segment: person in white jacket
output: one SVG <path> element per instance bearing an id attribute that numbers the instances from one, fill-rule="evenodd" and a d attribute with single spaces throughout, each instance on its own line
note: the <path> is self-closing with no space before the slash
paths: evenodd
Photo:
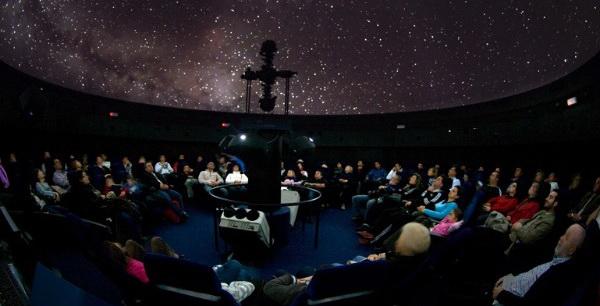
<path id="1" fill-rule="evenodd" d="M 234 166 L 233 164 L 232 172 L 228 174 L 225 180 L 226 184 L 247 184 L 248 182 L 248 177 L 244 174 L 240 172 L 240 169 L 239 165 L 235 164 Z"/>

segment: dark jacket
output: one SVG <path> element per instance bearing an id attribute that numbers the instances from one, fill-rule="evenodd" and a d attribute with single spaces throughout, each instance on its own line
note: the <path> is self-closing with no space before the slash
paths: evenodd
<path id="1" fill-rule="evenodd" d="M 279 277 L 273 279 L 269 281 L 265 284 L 263 288 L 263 292 L 268 298 L 274 302 L 279 305 L 288 305 L 300 294 L 306 289 L 307 285 L 305 284 L 300 284 L 296 283 L 294 278 L 290 274 L 286 274 Z"/>

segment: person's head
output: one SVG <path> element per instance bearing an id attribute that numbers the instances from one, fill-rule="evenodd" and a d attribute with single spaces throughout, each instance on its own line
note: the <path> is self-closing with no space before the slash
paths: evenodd
<path id="1" fill-rule="evenodd" d="M 114 263 L 123 268 L 127 267 L 127 258 L 121 246 L 117 243 L 108 241 L 104 241 L 103 245 L 106 252 L 107 257 Z"/>
<path id="2" fill-rule="evenodd" d="M 584 241 L 586 233 L 585 229 L 581 225 L 576 223 L 570 226 L 566 231 L 560 238 L 555 248 L 554 254 L 558 257 L 572 257 L 579 248 L 580 248 Z"/>
<path id="3" fill-rule="evenodd" d="M 443 182 L 444 180 L 443 176 L 439 176 L 433 181 L 432 185 L 434 189 L 440 189 L 442 188 L 444 184 Z"/>
<path id="4" fill-rule="evenodd" d="M 395 163 L 393 169 L 394 167 L 394 170 L 398 171 L 403 168 L 402 167 L 400 164 L 401 163 Z"/>
<path id="5" fill-rule="evenodd" d="M 349 174 L 350 173 L 354 172 L 353 171 L 353 167 L 349 165 L 348 165 L 344 168 L 344 172 Z"/>
<path id="6" fill-rule="evenodd" d="M 104 161 L 108 160 L 108 156 L 104 153 L 101 153 L 100 156 L 102 157 L 103 161 Z"/>
<path id="7" fill-rule="evenodd" d="M 337 162 L 336 164 L 336 168 L 342 169 L 343 167 L 343 166 L 341 162 Z"/>
<path id="8" fill-rule="evenodd" d="M 143 164 L 147 163 L 146 162 L 146 160 L 144 156 L 140 156 L 138 160 L 138 163 Z"/>
<path id="9" fill-rule="evenodd" d="M 183 154 L 179 154 L 178 159 L 181 160 L 185 160 L 185 155 Z"/>
<path id="10" fill-rule="evenodd" d="M 544 171 L 541 170 L 537 170 L 534 179 L 534 181 L 539 183 L 543 182 L 545 178 L 545 174 Z"/>
<path id="11" fill-rule="evenodd" d="M 143 261 L 145 255 L 145 251 L 144 247 L 135 241 L 130 239 L 128 239 L 125 243 L 125 247 L 121 248 L 128 257 L 133 258 L 140 261 Z"/>
<path id="12" fill-rule="evenodd" d="M 554 191 L 549 192 L 548 196 L 545 199 L 543 208 L 547 210 L 551 210 L 555 208 L 559 203 L 559 194 L 556 190 L 552 190 Z"/>
<path id="13" fill-rule="evenodd" d="M 46 159 L 50 159 L 51 157 L 51 155 L 49 151 L 45 151 L 43 154 L 43 158 Z"/>
<path id="14" fill-rule="evenodd" d="M 455 166 L 453 166 L 449 168 L 448 173 L 448 177 L 452 178 L 456 177 L 457 173 L 457 170 Z"/>
<path id="15" fill-rule="evenodd" d="M 430 167 L 427 172 L 427 176 L 430 177 L 437 177 L 437 172 L 438 172 L 437 168 L 433 167 Z"/>
<path id="16" fill-rule="evenodd" d="M 533 182 L 530 187 L 528 191 L 528 197 L 532 199 L 537 197 L 540 186 L 541 185 L 537 182 Z"/>
<path id="17" fill-rule="evenodd" d="M 374 164 L 375 169 L 380 169 L 381 167 L 381 163 L 379 161 L 375 161 Z"/>
<path id="18" fill-rule="evenodd" d="M 389 184 L 392 185 L 399 185 L 400 183 L 400 177 L 397 175 L 393 175 L 390 180 Z"/>
<path id="19" fill-rule="evenodd" d="M 73 170 L 78 171 L 83 169 L 83 167 L 82 163 L 78 160 L 73 160 L 71 163 L 71 168 L 73 168 Z"/>
<path id="20" fill-rule="evenodd" d="M 53 162 L 53 166 L 56 171 L 60 171 L 63 170 L 63 166 L 61 161 L 58 159 L 54 159 Z"/>
<path id="21" fill-rule="evenodd" d="M 146 173 L 152 173 L 154 170 L 154 168 L 151 162 L 147 162 L 146 161 L 144 169 Z"/>
<path id="22" fill-rule="evenodd" d="M 520 167 L 516 167 L 514 171 L 513 177 L 515 178 L 519 178 L 522 177 L 523 173 L 523 169 Z"/>
<path id="23" fill-rule="evenodd" d="M 517 194 L 517 189 L 518 185 L 517 182 L 512 182 L 507 188 L 507 189 L 506 193 L 511 197 L 515 197 Z"/>
<path id="24" fill-rule="evenodd" d="M 290 169 L 289 171 L 288 169 L 286 176 L 289 178 L 295 178 L 295 171 Z"/>
<path id="25" fill-rule="evenodd" d="M 411 186 L 415 187 L 419 187 L 421 184 L 421 177 L 419 174 L 415 173 L 414 174 L 413 173 L 409 179 L 408 184 Z"/>
<path id="26" fill-rule="evenodd" d="M 453 186 L 455 187 L 451 188 L 448 194 L 448 202 L 454 202 L 460 198 L 461 194 L 461 188 L 458 186 Z"/>
<path id="27" fill-rule="evenodd" d="M 232 168 L 232 172 L 239 172 L 240 170 L 240 166 L 238 164 L 234 164 Z"/>
<path id="28" fill-rule="evenodd" d="M 14 163 L 15 162 L 17 161 L 16 153 L 12 152 L 9 155 L 9 161 Z"/>
<path id="29" fill-rule="evenodd" d="M 105 186 L 110 187 L 114 185 L 115 183 L 113 177 L 111 175 L 107 175 L 105 178 Z"/>
<path id="30" fill-rule="evenodd" d="M 210 161 L 212 162 L 208 162 L 207 164 L 207 168 L 209 171 L 213 171 L 215 169 L 215 165 L 214 162 Z"/>
<path id="31" fill-rule="evenodd" d="M 41 169 L 37 168 L 35 169 L 34 170 L 34 178 L 36 182 L 43 182 L 45 179 L 45 175 L 43 171 Z"/>
<path id="32" fill-rule="evenodd" d="M 489 185 L 493 186 L 497 186 L 499 182 L 499 177 L 500 175 L 498 171 L 494 171 L 490 174 L 489 179 Z"/>
<path id="33" fill-rule="evenodd" d="M 159 161 L 162 163 L 166 162 L 166 156 L 164 155 L 160 155 L 159 157 Z"/>
<path id="34" fill-rule="evenodd" d="M 546 181 L 551 182 L 555 182 L 557 180 L 557 176 L 555 172 L 550 172 L 547 177 L 546 180 Z"/>
<path id="35" fill-rule="evenodd" d="M 183 169 L 183 173 L 187 175 L 189 175 L 193 172 L 192 168 L 188 165 L 184 165 Z"/>
<path id="36" fill-rule="evenodd" d="M 161 237 L 156 236 L 151 239 L 151 249 L 153 253 L 155 253 L 171 257 L 178 258 L 178 256 L 174 251 Z"/>
<path id="37" fill-rule="evenodd" d="M 298 164 L 297 162 L 297 167 L 300 171 L 304 170 L 304 166 L 303 163 L 299 162 Z"/>
<path id="38" fill-rule="evenodd" d="M 431 240 L 429 230 L 422 224 L 414 222 L 411 222 L 404 225 L 401 229 L 400 235 L 394 244 L 395 253 L 402 256 L 416 256 L 427 252 L 431 244 Z"/>
<path id="39" fill-rule="evenodd" d="M 218 159 L 219 164 L 222 165 L 226 163 L 226 157 L 224 156 L 220 156 Z"/>
<path id="40" fill-rule="evenodd" d="M 357 166 L 361 166 L 360 167 L 364 166 L 364 162 L 362 160 L 358 160 L 357 162 Z"/>
<path id="41" fill-rule="evenodd" d="M 322 179 L 323 177 L 322 171 L 320 170 L 316 170 L 314 174 L 314 178 L 318 180 Z"/>
<path id="42" fill-rule="evenodd" d="M 461 220 L 463 214 L 461 209 L 460 208 L 456 208 L 452 210 L 448 216 L 448 219 L 452 222 L 457 222 Z"/>
<path id="43" fill-rule="evenodd" d="M 125 165 L 126 165 L 130 164 L 130 160 L 129 160 L 128 156 L 123 156 L 122 160 L 122 164 Z"/>
<path id="44" fill-rule="evenodd" d="M 196 162 L 202 162 L 203 160 L 203 156 L 202 155 L 198 155 L 196 159 Z"/>
<path id="45" fill-rule="evenodd" d="M 595 181 L 593 188 L 593 192 L 596 193 L 600 193 L 600 177 L 598 177 Z"/>
<path id="46" fill-rule="evenodd" d="M 417 164 L 417 170 L 423 170 L 424 168 L 424 164 L 420 162 Z"/>
<path id="47" fill-rule="evenodd" d="M 96 161 L 95 159 L 96 165 L 100 166 L 103 165 L 104 161 L 103 157 L 101 155 L 97 155 L 99 156 L 96 156 Z"/>
<path id="48" fill-rule="evenodd" d="M 83 171 L 79 171 L 76 176 L 77 178 L 77 182 L 81 185 L 85 186 L 90 184 L 90 179 L 86 172 Z"/>

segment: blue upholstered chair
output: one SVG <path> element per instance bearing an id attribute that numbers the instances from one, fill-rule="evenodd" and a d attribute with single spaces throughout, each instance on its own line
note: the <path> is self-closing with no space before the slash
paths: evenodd
<path id="1" fill-rule="evenodd" d="M 376 290 L 384 287 L 386 282 L 388 263 L 384 261 L 364 261 L 364 262 L 319 270 L 312 279 L 305 293 L 300 296 L 294 301 L 294 305 L 359 305 L 373 304 L 373 298 Z"/>
<path id="2" fill-rule="evenodd" d="M 220 282 L 212 268 L 204 265 L 184 260 L 156 254 L 149 253 L 145 255 L 144 260 L 145 269 L 152 285 L 157 288 L 152 301 L 154 305 L 217 305 L 221 306 L 230 305 L 238 305 L 231 295 L 222 289 Z"/>

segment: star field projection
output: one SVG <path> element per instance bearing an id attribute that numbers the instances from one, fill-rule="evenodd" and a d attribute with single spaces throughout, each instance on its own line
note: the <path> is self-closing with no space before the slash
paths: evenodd
<path id="1" fill-rule="evenodd" d="M 274 39 L 280 48 L 275 60 L 276 67 L 300 72 L 291 85 L 291 114 L 358 114 L 412 111 L 460 106 L 512 95 L 546 84 L 570 72 L 596 54 L 600 48 L 600 0 L 543 1 L 405 0 L 358 1 L 354 0 L 323 1 L 309 0 L 187 0 L 105 1 L 9 0 L 2 5 L 0 15 L 0 59 L 27 73 L 72 89 L 130 101 L 192 109 L 240 112 L 244 110 L 244 83 L 240 76 L 247 65 L 259 70 L 261 63 L 258 53 L 263 40 Z M 280 81 L 273 92 L 279 97 L 275 112 L 282 113 L 284 85 Z M 254 83 L 252 112 L 258 112 L 259 85 Z"/>

